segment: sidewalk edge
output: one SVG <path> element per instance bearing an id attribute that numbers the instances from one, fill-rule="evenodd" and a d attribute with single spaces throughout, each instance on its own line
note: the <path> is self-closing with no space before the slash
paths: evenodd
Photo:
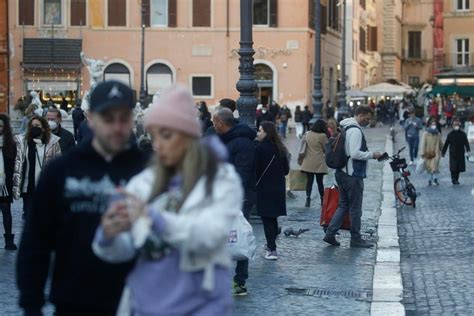
<path id="1" fill-rule="evenodd" d="M 395 197 L 393 191 L 394 178 L 393 173 L 388 163 L 386 163 L 383 169 L 383 182 L 382 191 L 383 199 L 380 216 L 378 220 L 378 228 L 377 232 L 379 239 L 376 252 L 376 263 L 374 267 L 373 288 L 373 296 L 370 313 L 372 316 L 405 315 L 405 309 L 402 302 L 403 296 L 403 286 L 401 274 L 400 255 L 400 251 L 397 224 L 397 210 L 395 206 Z M 393 155 L 394 145 L 392 138 L 387 136 L 385 150 L 389 155 Z"/>

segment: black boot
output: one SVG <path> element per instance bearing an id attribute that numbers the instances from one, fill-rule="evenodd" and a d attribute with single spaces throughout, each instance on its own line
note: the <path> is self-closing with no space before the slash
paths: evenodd
<path id="1" fill-rule="evenodd" d="M 309 197 L 306 198 L 305 207 L 309 208 L 307 207 L 310 207 L 311 202 L 311 198 Z"/>
<path id="2" fill-rule="evenodd" d="M 14 235 L 12 234 L 4 234 L 5 242 L 5 249 L 8 250 L 17 250 L 17 246 L 14 243 Z"/>

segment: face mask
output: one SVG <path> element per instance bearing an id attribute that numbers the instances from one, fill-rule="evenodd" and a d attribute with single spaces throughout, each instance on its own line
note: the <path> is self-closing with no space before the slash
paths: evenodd
<path id="1" fill-rule="evenodd" d="M 34 138 L 40 138 L 43 132 L 41 128 L 36 126 L 33 126 L 30 131 L 30 135 Z"/>
<path id="2" fill-rule="evenodd" d="M 460 127 L 458 126 L 454 126 L 454 130 L 456 130 L 456 131 L 460 129 Z"/>
<path id="3" fill-rule="evenodd" d="M 266 109 L 262 109 L 262 113 L 264 114 L 268 111 Z"/>
<path id="4" fill-rule="evenodd" d="M 436 125 L 431 125 L 430 129 L 435 130 L 437 129 Z"/>
<path id="5" fill-rule="evenodd" d="M 57 122 L 53 121 L 48 121 L 49 126 L 51 130 L 56 130 L 58 126 Z"/>

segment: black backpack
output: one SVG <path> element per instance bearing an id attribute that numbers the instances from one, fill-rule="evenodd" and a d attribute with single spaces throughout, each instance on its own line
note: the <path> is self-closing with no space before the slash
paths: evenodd
<path id="1" fill-rule="evenodd" d="M 359 128 L 356 126 L 352 125 L 342 129 L 337 133 L 333 134 L 325 145 L 325 157 L 326 163 L 329 168 L 336 169 L 341 169 L 346 167 L 349 157 L 346 153 L 345 149 L 345 145 L 346 133 L 348 129 L 353 128 Z"/>

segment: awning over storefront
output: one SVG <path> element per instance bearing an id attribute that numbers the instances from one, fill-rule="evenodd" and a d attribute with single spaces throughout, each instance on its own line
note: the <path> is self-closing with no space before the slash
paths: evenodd
<path id="1" fill-rule="evenodd" d="M 474 97 L 474 86 L 468 86 L 448 85 L 438 85 L 433 87 L 432 91 L 429 93 L 432 95 L 438 95 L 436 94 L 445 95 L 451 95 L 456 93 L 457 94 L 461 96 L 468 97 Z"/>
<path id="2" fill-rule="evenodd" d="M 25 70 L 29 71 L 49 69 L 80 69 L 81 65 L 80 53 L 82 49 L 82 39 L 65 39 L 43 38 L 25 38 L 23 41 L 23 59 L 22 66 Z"/>

